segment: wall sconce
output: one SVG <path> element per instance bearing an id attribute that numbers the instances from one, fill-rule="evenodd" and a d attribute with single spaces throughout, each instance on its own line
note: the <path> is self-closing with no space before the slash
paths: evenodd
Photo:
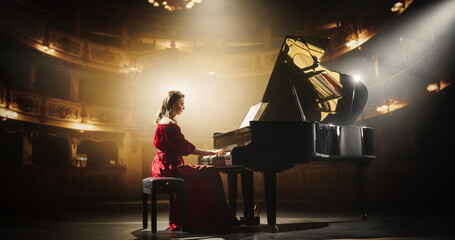
<path id="1" fill-rule="evenodd" d="M 162 6 L 167 10 L 170 12 L 172 12 L 176 10 L 182 10 L 183 7 L 190 9 L 196 4 L 199 4 L 203 1 L 201 0 L 148 0 L 148 4 L 149 3 L 155 7 L 159 7 Z"/>
<path id="2" fill-rule="evenodd" d="M 451 85 L 452 82 L 447 82 L 444 80 L 440 80 L 439 82 L 428 84 L 426 90 L 431 93 L 436 93 L 443 90 L 445 88 L 450 85 Z"/>
<path id="3" fill-rule="evenodd" d="M 53 53 L 55 52 L 54 48 L 51 47 L 46 45 L 43 45 L 42 49 L 44 52 Z"/>
<path id="4" fill-rule="evenodd" d="M 179 50 L 178 47 L 178 45 L 176 44 L 174 39 L 171 39 L 169 44 L 167 48 L 165 49 L 168 50 L 174 51 Z"/>
<path id="5" fill-rule="evenodd" d="M 395 3 L 391 9 L 392 12 L 396 12 L 400 10 L 404 5 L 403 2 L 399 1 Z"/>
<path id="6" fill-rule="evenodd" d="M 135 77 L 139 72 L 137 67 L 135 66 L 131 66 L 129 70 L 129 75 L 133 77 Z"/>
<path id="7" fill-rule="evenodd" d="M 346 45 L 347 47 L 354 48 L 358 46 L 358 40 L 353 39 L 349 41 Z"/>
<path id="8" fill-rule="evenodd" d="M 132 58 L 131 60 L 130 58 L 129 74 L 129 75 L 135 77 L 138 73 L 139 75 L 139 69 L 137 65 L 137 61 L 139 61 L 135 58 Z"/>
<path id="9" fill-rule="evenodd" d="M 395 111 L 396 110 L 400 109 L 409 105 L 410 103 L 406 101 L 402 101 L 395 99 L 389 99 L 388 102 L 376 108 L 376 111 L 383 114 Z"/>
<path id="10" fill-rule="evenodd" d="M 437 92 L 439 92 L 440 89 L 438 83 L 431 83 L 433 84 L 429 84 L 427 87 L 427 91 L 432 93 Z"/>
<path id="11" fill-rule="evenodd" d="M 389 111 L 389 106 L 386 104 L 383 105 L 376 108 L 377 112 L 384 113 L 390 112 Z"/>
<path id="12" fill-rule="evenodd" d="M 400 0 L 396 2 L 395 2 L 392 8 L 391 7 L 391 12 L 395 12 L 394 13 L 398 12 L 398 14 L 400 14 L 414 1 L 412 0 Z"/>

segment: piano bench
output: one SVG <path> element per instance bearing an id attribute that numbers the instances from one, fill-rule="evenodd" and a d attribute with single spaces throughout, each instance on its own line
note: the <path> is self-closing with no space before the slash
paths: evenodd
<path id="1" fill-rule="evenodd" d="M 167 177 L 163 177 L 157 178 L 149 177 L 142 180 L 142 204 L 143 226 L 144 229 L 147 229 L 148 221 L 148 195 L 151 195 L 151 220 L 152 232 L 156 234 L 157 228 L 157 216 L 156 212 L 157 207 L 156 198 L 157 194 L 169 194 L 169 200 L 171 207 L 174 203 L 174 194 L 178 194 L 181 199 L 181 215 L 180 217 L 181 227 L 183 230 L 183 224 L 186 214 L 186 191 L 185 182 L 182 178 Z"/>

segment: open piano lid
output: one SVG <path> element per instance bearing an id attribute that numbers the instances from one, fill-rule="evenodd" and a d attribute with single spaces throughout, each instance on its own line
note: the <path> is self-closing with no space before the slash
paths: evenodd
<path id="1" fill-rule="evenodd" d="M 327 38 L 302 37 L 296 36 L 286 36 L 281 48 L 276 62 L 263 97 L 262 102 L 268 103 L 268 107 L 262 115 L 259 121 L 313 121 L 343 125 L 350 125 L 354 123 L 362 111 L 366 103 L 368 96 L 368 91 L 364 84 L 360 81 L 356 80 L 351 76 L 327 69 L 319 63 L 324 53 L 329 41 Z"/>

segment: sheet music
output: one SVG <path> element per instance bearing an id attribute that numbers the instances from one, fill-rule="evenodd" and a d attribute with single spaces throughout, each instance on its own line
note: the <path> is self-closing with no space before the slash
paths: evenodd
<path id="1" fill-rule="evenodd" d="M 266 108 L 268 104 L 268 103 L 261 102 L 253 106 L 251 106 L 248 112 L 245 116 L 242 122 L 239 127 L 239 128 L 243 128 L 244 127 L 249 126 L 250 121 L 252 121 L 259 120 Z"/>

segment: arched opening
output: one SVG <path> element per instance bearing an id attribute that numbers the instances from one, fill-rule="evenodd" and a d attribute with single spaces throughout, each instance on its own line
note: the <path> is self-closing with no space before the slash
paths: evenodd
<path id="1" fill-rule="evenodd" d="M 110 141 L 97 142 L 90 140 L 84 140 L 78 147 L 77 153 L 78 157 L 82 156 L 86 156 L 86 167 L 105 167 L 114 166 L 118 164 L 118 147 L 114 142 Z"/>
<path id="2" fill-rule="evenodd" d="M 1 157 L 0 166 L 21 166 L 22 162 L 22 142 L 23 134 L 18 132 L 14 133 L 10 133 L 0 128 L 0 149 Z"/>
<path id="3" fill-rule="evenodd" d="M 69 144 L 67 139 L 61 137 L 57 138 L 46 135 L 39 135 L 34 139 L 33 150 L 33 157 L 32 161 L 36 166 L 51 167 L 68 167 L 69 149 Z"/>

